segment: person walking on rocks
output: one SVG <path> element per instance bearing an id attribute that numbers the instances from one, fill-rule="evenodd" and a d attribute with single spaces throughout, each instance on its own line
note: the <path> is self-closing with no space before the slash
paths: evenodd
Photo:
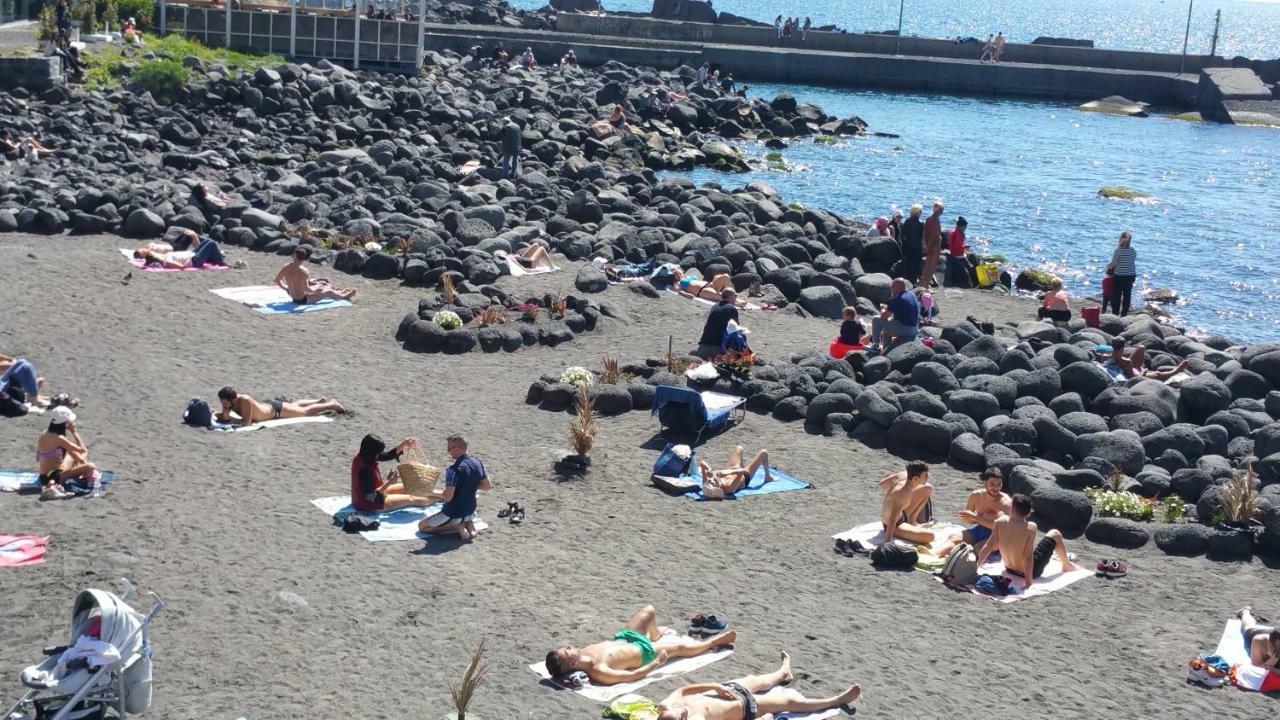
<path id="1" fill-rule="evenodd" d="M 932 213 L 924 223 L 924 230 L 923 234 L 925 255 L 924 268 L 916 284 L 925 288 L 932 287 L 935 283 L 935 275 L 940 258 L 942 235 L 940 220 L 944 208 L 941 200 L 935 200 L 932 209 Z"/>
<path id="2" fill-rule="evenodd" d="M 509 117 L 501 130 L 501 154 L 500 167 L 503 178 L 514 178 L 518 170 L 519 155 L 522 145 L 522 132 L 520 127 Z"/>
<path id="3" fill-rule="evenodd" d="M 1136 280 L 1136 251 L 1131 246 L 1131 231 L 1126 230 L 1121 233 L 1110 263 L 1107 268 L 1108 274 L 1112 275 L 1112 285 L 1111 304 L 1113 309 L 1123 318 L 1129 312 L 1132 296 L 1132 290 Z"/>
<path id="4" fill-rule="evenodd" d="M 902 260 L 899 275 L 908 278 L 915 279 L 920 277 L 923 251 L 924 224 L 920 217 L 922 213 L 922 204 L 913 204 L 909 209 L 908 217 L 902 223 L 899 239 L 902 255 Z"/>

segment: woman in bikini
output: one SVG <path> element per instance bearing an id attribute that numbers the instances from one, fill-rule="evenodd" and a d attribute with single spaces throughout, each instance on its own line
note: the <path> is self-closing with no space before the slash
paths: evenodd
<path id="1" fill-rule="evenodd" d="M 281 419 L 314 416 L 329 413 L 346 413 L 344 406 L 337 402 L 324 398 L 293 401 L 277 398 L 268 403 L 256 400 L 250 396 L 240 393 L 233 387 L 227 386 L 218 391 L 218 397 L 221 404 L 221 411 L 215 414 L 216 419 L 225 423 L 239 421 L 243 427 L 253 423 Z"/>
<path id="2" fill-rule="evenodd" d="M 691 272 L 676 268 L 673 272 L 673 283 L 676 289 L 682 296 L 720 301 L 722 290 L 732 287 L 732 279 L 726 274 L 717 274 L 709 281 L 704 280 L 699 276 Z M 738 308 L 746 305 L 745 301 L 739 301 Z"/>
<path id="3" fill-rule="evenodd" d="M 40 434 L 37 440 L 37 471 L 40 480 L 42 500 L 64 499 L 74 496 L 63 487 L 66 481 L 73 479 L 83 479 L 91 481 L 98 475 L 95 465 L 87 461 L 87 447 L 78 434 L 75 423 L 76 416 L 69 408 L 60 406 L 51 411 L 51 421 L 46 431 Z"/>
<path id="4" fill-rule="evenodd" d="M 739 444 L 730 456 L 728 468 L 720 470 L 714 470 L 706 463 L 699 460 L 699 468 L 703 483 L 703 495 L 710 499 L 723 499 L 746 487 L 758 468 L 764 467 L 764 482 L 768 483 L 771 478 L 769 469 L 767 449 L 759 451 L 747 466 L 743 466 L 744 447 Z"/>
<path id="5" fill-rule="evenodd" d="M 518 263 L 527 268 L 535 268 L 543 266 L 551 267 L 553 264 L 550 256 L 550 252 L 540 242 L 531 242 L 511 255 Z"/>

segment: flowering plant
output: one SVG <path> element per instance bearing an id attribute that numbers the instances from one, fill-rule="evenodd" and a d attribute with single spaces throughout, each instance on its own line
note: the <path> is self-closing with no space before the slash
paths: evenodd
<path id="1" fill-rule="evenodd" d="M 593 382 L 593 376 L 588 370 L 580 366 L 574 366 L 566 369 L 562 374 L 560 378 L 560 383 L 571 385 L 578 387 L 589 385 Z"/>
<path id="2" fill-rule="evenodd" d="M 443 310 L 435 314 L 433 320 L 437 325 L 446 330 L 452 330 L 461 327 L 462 323 L 461 319 L 455 312 Z"/>
<path id="3" fill-rule="evenodd" d="M 521 314 L 521 319 L 527 322 L 536 322 L 540 313 L 540 306 L 535 302 L 527 302 L 517 307 Z"/>
<path id="4" fill-rule="evenodd" d="M 729 350 L 715 358 L 714 362 L 717 367 L 739 377 L 749 377 L 755 361 L 755 355 L 749 351 L 738 352 L 740 351 Z"/>

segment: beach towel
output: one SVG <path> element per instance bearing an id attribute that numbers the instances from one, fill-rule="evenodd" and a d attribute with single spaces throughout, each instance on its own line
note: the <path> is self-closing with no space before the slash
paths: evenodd
<path id="1" fill-rule="evenodd" d="M 548 266 L 526 267 L 516 260 L 514 254 L 505 254 L 504 259 L 512 276 L 517 277 L 554 272 L 561 269 L 557 266 L 552 265 Z"/>
<path id="2" fill-rule="evenodd" d="M 0 535 L 0 567 L 11 567 L 40 564 L 44 562 L 47 550 L 48 538 L 29 535 Z"/>
<path id="3" fill-rule="evenodd" d="M 1227 622 L 1214 654 L 1224 659 L 1231 667 L 1229 677 L 1232 683 L 1243 690 L 1261 692 L 1271 692 L 1280 691 L 1280 673 L 1252 664 L 1242 631 L 1242 623 L 1237 617 Z"/>
<path id="4" fill-rule="evenodd" d="M 1037 578 L 1029 591 L 1025 587 L 1025 581 L 1012 575 L 1008 576 L 1016 592 L 1006 596 L 998 596 L 982 593 L 970 587 L 968 591 L 988 598 L 996 602 L 1005 604 L 1045 595 L 1094 575 L 1093 571 L 1080 568 L 1068 573 L 1063 573 L 1060 562 L 1055 555 L 1048 564 L 1043 574 Z M 858 540 L 873 546 L 884 541 L 883 525 L 878 521 L 874 521 L 833 536 L 834 539 Z M 945 541 L 948 536 L 963 530 L 962 526 L 949 523 L 931 523 L 923 526 L 935 533 L 934 548 Z M 941 579 L 931 574 L 938 568 L 938 556 L 932 553 L 921 553 L 921 559 L 915 567 L 923 572 L 927 572 L 941 584 Z M 1003 563 L 998 559 L 990 559 L 978 569 L 979 574 L 1002 575 L 1004 571 Z M 919 547 L 903 541 L 895 541 L 914 547 Z"/>
<path id="5" fill-rule="evenodd" d="M 0 492 L 37 492 L 40 487 L 39 475 L 34 471 L 26 470 L 0 470 Z M 76 479 L 65 484 L 67 489 L 79 495 L 88 494 L 92 489 L 87 485 L 81 485 Z M 115 474 L 111 471 L 101 471 L 100 484 L 104 489 L 114 480 Z"/>
<path id="6" fill-rule="evenodd" d="M 764 467 L 758 467 L 746 486 L 723 500 L 731 500 L 754 495 L 763 495 L 810 488 L 812 484 L 798 479 L 770 465 L 770 480 L 766 484 L 764 480 Z M 685 497 L 700 501 L 706 501 L 710 500 L 701 493 L 701 477 L 698 468 L 693 466 L 691 474 L 681 476 L 680 480 L 687 480 L 694 483 L 695 489 L 685 493 Z"/>
<path id="7" fill-rule="evenodd" d="M 133 250 L 119 248 L 120 252 L 125 256 L 134 267 L 150 272 L 169 272 L 215 270 L 227 270 L 230 266 L 222 265 L 205 265 L 198 267 L 171 268 L 160 265 L 147 266 L 144 260 L 133 256 Z M 187 251 L 174 251 L 168 255 L 175 260 L 190 259 L 194 253 Z"/>
<path id="8" fill-rule="evenodd" d="M 253 309 L 260 314 L 288 314 L 307 313 L 352 306 L 349 300 L 325 300 L 312 304 L 299 304 L 294 302 L 283 289 L 275 286 L 247 286 L 243 287 L 212 289 L 210 292 L 226 299 L 232 300 Z"/>
<path id="9" fill-rule="evenodd" d="M 544 680 L 543 684 L 557 689 L 568 690 L 600 703 L 607 703 L 619 696 L 635 692 L 651 683 L 688 673 L 694 670 L 705 667 L 727 657 L 733 653 L 732 649 L 722 648 L 717 650 L 693 657 L 674 660 L 659 667 L 647 676 L 637 681 L 606 686 L 589 684 L 578 688 L 568 688 L 555 682 L 546 669 L 545 662 L 541 661 L 527 666 L 530 670 Z"/>
<path id="10" fill-rule="evenodd" d="M 376 530 L 365 531 L 360 533 L 365 539 L 372 542 L 403 541 L 417 539 L 428 540 L 432 535 L 418 532 L 417 525 L 419 521 L 440 511 L 443 506 L 442 502 L 427 506 L 416 506 L 401 508 L 396 510 L 376 513 L 371 512 L 359 513 L 366 518 L 379 521 L 380 527 Z M 333 496 L 313 500 L 312 504 L 334 519 L 335 524 L 340 524 L 347 516 L 358 512 L 350 505 L 349 496 Z M 487 523 L 477 517 L 474 522 L 477 531 L 482 531 L 488 528 Z"/>
<path id="11" fill-rule="evenodd" d="M 222 423 L 215 421 L 211 429 L 224 432 L 241 432 L 252 431 L 265 428 L 272 428 L 298 424 L 317 423 L 333 423 L 333 417 L 325 415 L 291 418 L 283 418 L 253 423 L 247 426 L 242 426 L 235 424 Z"/>
<path id="12" fill-rule="evenodd" d="M 688 297 L 682 295 L 675 289 L 670 287 L 665 291 L 684 299 L 690 299 L 708 306 L 714 306 L 719 302 L 698 296 Z M 763 310 L 762 306 L 749 302 L 741 309 L 748 310 Z"/>

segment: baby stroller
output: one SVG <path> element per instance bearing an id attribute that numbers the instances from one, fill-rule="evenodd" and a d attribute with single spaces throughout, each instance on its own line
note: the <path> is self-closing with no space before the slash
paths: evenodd
<path id="1" fill-rule="evenodd" d="M 108 716 L 125 720 L 129 714 L 145 713 L 150 707 L 152 698 L 152 651 L 149 640 L 150 622 L 165 604 L 152 592 L 152 606 L 144 616 L 126 603 L 137 594 L 128 580 L 122 580 L 125 590 L 122 597 L 105 591 L 87 588 L 76 595 L 71 617 L 70 646 L 45 648 L 46 660 L 24 670 L 20 676 L 27 693 L 1 717 L 5 720 L 102 720 Z M 115 715 L 106 714 L 110 708 Z"/>

